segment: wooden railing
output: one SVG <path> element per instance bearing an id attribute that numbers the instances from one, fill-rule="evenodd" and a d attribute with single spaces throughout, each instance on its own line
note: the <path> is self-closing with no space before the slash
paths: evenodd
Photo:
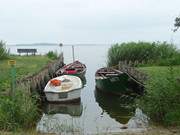
<path id="1" fill-rule="evenodd" d="M 144 84 L 144 83 L 148 78 L 147 74 L 144 73 L 138 70 L 134 67 L 132 67 L 132 63 L 128 63 L 125 61 L 120 61 L 119 64 L 118 68 L 119 70 L 128 74 L 139 82 L 143 84 Z"/>

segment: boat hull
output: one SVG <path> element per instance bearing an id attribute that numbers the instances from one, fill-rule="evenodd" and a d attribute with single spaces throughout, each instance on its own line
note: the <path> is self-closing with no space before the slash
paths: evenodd
<path id="1" fill-rule="evenodd" d="M 76 89 L 71 91 L 58 93 L 56 92 L 45 92 L 46 97 L 47 101 L 52 102 L 63 102 L 61 103 L 65 102 L 69 102 L 80 101 L 81 89 Z"/>
<path id="2" fill-rule="evenodd" d="M 110 93 L 118 95 L 120 95 L 132 93 L 132 90 L 128 89 L 128 78 L 129 78 L 126 74 L 123 74 L 119 75 L 115 77 L 114 76 L 112 77 L 104 77 L 106 78 L 100 77 L 96 77 L 96 86 L 97 90 L 101 90 L 101 91 Z"/>
<path id="3" fill-rule="evenodd" d="M 82 62 L 76 61 L 74 62 L 64 66 L 58 70 L 56 72 L 56 76 L 67 75 L 71 75 L 79 77 L 82 81 L 84 80 L 86 71 L 86 67 L 85 64 L 80 63 Z M 71 71 L 68 71 L 69 70 Z"/>

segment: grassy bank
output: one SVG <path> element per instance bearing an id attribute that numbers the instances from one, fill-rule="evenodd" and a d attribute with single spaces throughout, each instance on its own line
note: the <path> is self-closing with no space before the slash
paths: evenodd
<path id="1" fill-rule="evenodd" d="M 38 107 L 37 102 L 38 95 L 33 95 L 27 90 L 27 86 L 17 86 L 14 94 L 10 96 L 2 94 L 0 94 L 0 130 L 11 131 L 17 131 L 23 129 L 28 129 L 36 125 L 36 123 L 39 117 L 39 111 Z M 15 64 L 16 72 L 16 79 L 18 80 L 30 75 L 37 73 L 49 62 L 52 60 L 46 56 L 9 56 L 9 58 L 8 59 L 4 59 L 0 61 L 0 92 L 2 92 L 7 93 L 11 86 L 10 83 L 11 82 L 10 75 L 10 67 L 8 64 L 8 60 L 11 59 L 16 60 L 16 66 Z"/>
<path id="2" fill-rule="evenodd" d="M 160 76 L 167 76 L 169 74 L 169 70 L 171 70 L 171 67 L 167 66 L 153 66 L 149 67 L 140 67 L 138 68 L 139 70 L 144 72 L 148 74 L 148 76 L 149 76 L 153 79 L 155 79 L 159 77 Z M 171 74 L 175 77 L 180 77 L 180 66 L 172 66 L 173 74 Z"/>
<path id="3" fill-rule="evenodd" d="M 144 72 L 145 72 L 149 75 L 149 79 L 146 83 L 145 88 L 146 92 L 144 96 L 137 101 L 138 105 L 148 114 L 153 121 L 160 123 L 166 126 L 180 126 L 180 97 L 180 70 L 180 66 L 169 66 L 171 67 L 163 66 L 154 66 L 150 67 L 142 67 L 138 69 Z"/>
<path id="4" fill-rule="evenodd" d="M 31 75 L 40 71 L 42 67 L 44 67 L 47 63 L 51 61 L 47 56 L 11 56 L 9 59 L 13 59 L 16 60 L 16 67 L 15 65 L 16 71 L 16 78 L 19 79 L 23 78 L 23 77 Z M 8 64 L 8 59 L 7 59 L 3 60 L 0 60 L 0 91 L 5 91 L 10 88 L 10 66 Z"/>

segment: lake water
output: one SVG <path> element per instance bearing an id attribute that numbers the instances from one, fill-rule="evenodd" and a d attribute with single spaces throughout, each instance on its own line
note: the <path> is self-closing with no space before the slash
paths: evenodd
<path id="1" fill-rule="evenodd" d="M 41 119 L 41 120 L 38 124 L 38 130 L 45 132 L 54 133 L 67 132 L 71 133 L 72 132 L 80 132 L 84 134 L 100 133 L 105 132 L 117 132 L 121 131 L 120 127 L 124 124 L 127 123 L 133 114 L 132 108 L 128 108 L 125 104 L 122 104 L 122 100 L 118 97 L 107 95 L 100 93 L 95 90 L 95 73 L 97 69 L 106 66 L 107 51 L 110 45 L 100 45 L 92 46 L 75 46 L 75 58 L 83 63 L 85 63 L 87 67 L 86 78 L 86 82 L 85 86 L 81 92 L 81 102 L 74 104 L 46 104 L 44 108 L 44 114 Z M 63 52 L 64 58 L 65 63 L 69 63 L 72 62 L 72 46 L 65 46 L 65 45 L 61 48 L 58 46 L 43 46 L 7 46 L 11 53 L 17 54 L 17 48 L 36 48 L 39 54 L 44 54 L 51 50 L 59 52 Z"/>

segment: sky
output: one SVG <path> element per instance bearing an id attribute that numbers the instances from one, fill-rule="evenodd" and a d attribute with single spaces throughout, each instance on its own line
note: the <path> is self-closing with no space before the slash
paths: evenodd
<path id="1" fill-rule="evenodd" d="M 9 44 L 34 43 L 45 42 L 50 43 L 79 44 L 85 43 L 89 44 L 93 43 L 98 44 L 108 44 L 125 42 L 136 41 L 164 41 L 173 42 L 180 45 L 180 29 L 175 33 L 172 32 L 175 17 L 180 15 L 180 0 L 110 0 L 0 0 L 0 40 L 6 41 Z"/>

